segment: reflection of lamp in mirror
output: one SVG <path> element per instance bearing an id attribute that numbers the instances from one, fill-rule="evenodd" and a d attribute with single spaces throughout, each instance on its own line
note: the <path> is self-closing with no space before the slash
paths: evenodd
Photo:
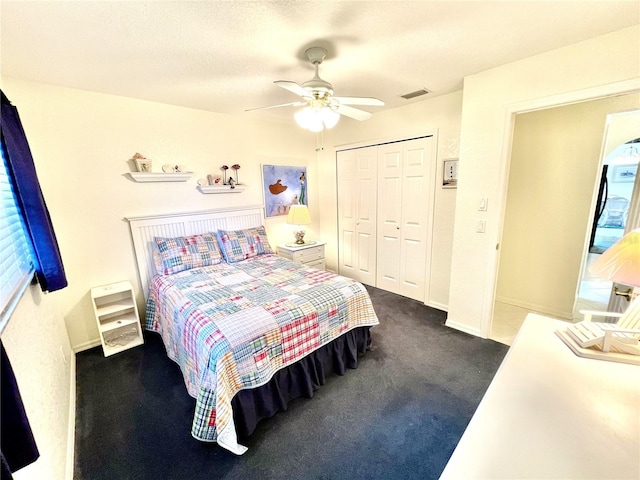
<path id="1" fill-rule="evenodd" d="M 305 244 L 304 239 L 305 231 L 302 225 L 306 225 L 311 223 L 309 211 L 307 205 L 292 205 L 289 210 L 287 219 L 287 223 L 296 226 L 295 235 L 296 240 L 295 243 L 299 245 Z"/>
<path id="2" fill-rule="evenodd" d="M 625 235 L 602 254 L 594 261 L 589 270 L 593 274 L 620 284 L 636 287 L 640 287 L 640 228 L 631 231 Z M 624 296 L 630 301 L 634 295 L 632 289 L 625 291 L 620 291 L 616 286 L 615 291 L 616 295 Z"/>

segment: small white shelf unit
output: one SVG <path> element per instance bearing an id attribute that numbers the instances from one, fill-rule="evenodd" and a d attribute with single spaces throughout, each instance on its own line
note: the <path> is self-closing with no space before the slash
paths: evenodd
<path id="1" fill-rule="evenodd" d="M 198 185 L 198 189 L 201 193 L 206 194 L 212 194 L 235 193 L 239 193 L 245 190 L 246 186 L 241 184 L 239 185 L 235 185 L 233 189 L 228 185 Z"/>
<path id="2" fill-rule="evenodd" d="M 100 339 L 105 357 L 112 355 L 144 343 L 141 326 L 132 286 L 128 280 L 98 287 L 91 288 L 91 299 L 95 317 L 100 335 Z"/>
<path id="3" fill-rule="evenodd" d="M 193 174 L 193 172 L 163 173 L 165 172 L 128 172 L 128 175 L 135 181 L 140 183 L 153 182 L 186 182 Z"/>

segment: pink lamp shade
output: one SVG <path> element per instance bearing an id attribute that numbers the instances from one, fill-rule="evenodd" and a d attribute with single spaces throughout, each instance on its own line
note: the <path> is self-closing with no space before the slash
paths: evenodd
<path id="1" fill-rule="evenodd" d="M 620 284 L 640 287 L 640 228 L 631 231 L 625 235 L 617 242 L 609 248 L 590 266 L 589 271 L 593 274 Z"/>

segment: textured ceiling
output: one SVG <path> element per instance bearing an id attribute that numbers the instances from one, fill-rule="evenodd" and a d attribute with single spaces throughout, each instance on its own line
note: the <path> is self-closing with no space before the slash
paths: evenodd
<path id="1" fill-rule="evenodd" d="M 432 97 L 461 89 L 464 76 L 640 23 L 640 1 L 628 1 L 398 1 L 132 1 L 0 1 L 0 72 L 6 76 L 218 112 L 251 116 L 291 118 L 291 108 L 244 113 L 247 109 L 295 101 L 298 97 L 272 83 L 276 80 L 289 80 L 301 83 L 313 77 L 313 70 L 303 53 L 310 46 L 324 46 L 330 53 L 320 68 L 320 76 L 333 84 L 337 96 L 374 96 L 386 102 L 385 107 L 364 107 L 373 113 L 429 97 L 406 100 L 399 96 L 426 87 Z"/>

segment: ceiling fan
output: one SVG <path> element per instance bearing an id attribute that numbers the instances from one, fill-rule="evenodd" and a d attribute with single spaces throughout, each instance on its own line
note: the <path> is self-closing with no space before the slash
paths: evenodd
<path id="1" fill-rule="evenodd" d="M 275 84 L 303 98 L 303 100 L 289 103 L 247 110 L 247 111 L 285 107 L 306 106 L 295 114 L 295 119 L 300 126 L 316 132 L 320 131 L 324 128 L 332 128 L 338 122 L 340 114 L 361 121 L 369 119 L 373 114 L 349 105 L 376 106 L 383 106 L 384 102 L 376 98 L 370 97 L 344 97 L 334 96 L 332 84 L 320 78 L 318 71 L 319 67 L 327 55 L 327 50 L 321 47 L 310 47 L 305 53 L 310 62 L 315 66 L 315 76 L 301 85 L 291 81 L 274 81 Z"/>

